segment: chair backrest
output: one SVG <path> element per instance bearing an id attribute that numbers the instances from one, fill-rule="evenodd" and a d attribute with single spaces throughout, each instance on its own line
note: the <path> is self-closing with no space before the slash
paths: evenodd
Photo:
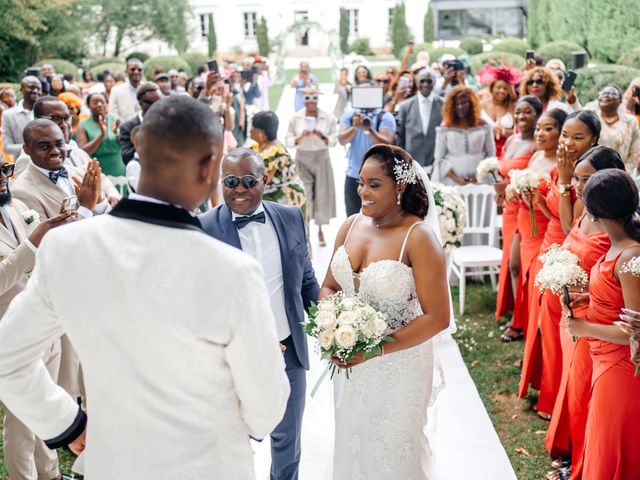
<path id="1" fill-rule="evenodd" d="M 107 177 L 122 196 L 124 198 L 128 196 L 129 190 L 129 185 L 128 180 L 126 176 L 107 176 Z"/>
<path id="2" fill-rule="evenodd" d="M 495 190 L 493 186 L 480 184 L 467 185 L 455 187 L 463 198 L 465 203 L 466 212 L 464 234 L 485 234 L 489 237 L 486 245 L 494 245 L 495 235 L 496 208 L 495 201 Z"/>

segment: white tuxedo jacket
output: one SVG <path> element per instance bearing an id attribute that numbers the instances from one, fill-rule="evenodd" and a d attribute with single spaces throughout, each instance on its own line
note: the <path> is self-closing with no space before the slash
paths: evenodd
<path id="1" fill-rule="evenodd" d="M 36 266 L 26 288 L 12 303 L 0 325 L 0 399 L 41 439 L 55 439 L 68 432 L 78 414 L 78 404 L 51 380 L 40 358 L 52 339 L 66 333 L 79 354 L 83 368 L 88 408 L 85 472 L 87 480 L 204 478 L 255 479 L 249 436 L 265 437 L 282 419 L 290 390 L 260 267 L 251 257 L 198 231 L 178 229 L 104 215 L 50 230 L 38 249 Z"/>

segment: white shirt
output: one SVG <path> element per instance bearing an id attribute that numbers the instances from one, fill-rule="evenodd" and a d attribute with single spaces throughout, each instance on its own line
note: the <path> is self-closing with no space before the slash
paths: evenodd
<path id="1" fill-rule="evenodd" d="M 276 230 L 261 204 L 252 215 L 265 212 L 265 223 L 251 222 L 238 231 L 242 250 L 257 260 L 263 267 L 264 278 L 270 300 L 272 312 L 276 321 L 276 329 L 280 342 L 291 335 L 286 312 L 284 292 L 284 287 L 280 248 Z M 242 216 L 232 212 L 232 220 Z"/>
<path id="2" fill-rule="evenodd" d="M 427 97 L 418 92 L 420 116 L 421 116 L 423 132 L 426 135 L 429 126 L 429 122 L 433 105 L 433 92 Z"/>
<path id="3" fill-rule="evenodd" d="M 69 177 L 65 178 L 66 177 L 59 176 L 57 180 L 56 185 L 65 192 L 68 196 L 72 196 L 76 195 L 75 189 L 70 177 L 71 173 L 69 171 Z M 90 218 L 95 213 L 83 206 L 79 206 L 77 210 L 78 214 L 84 218 Z M 108 205 L 108 199 L 104 198 L 95 208 L 95 212 L 98 214 L 104 213 Z M 33 165 L 36 169 L 49 178 L 49 173 L 51 170 L 44 169 L 34 164 Z"/>

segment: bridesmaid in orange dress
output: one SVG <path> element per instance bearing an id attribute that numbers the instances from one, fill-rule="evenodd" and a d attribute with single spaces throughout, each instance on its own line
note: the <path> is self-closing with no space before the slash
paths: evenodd
<path id="1" fill-rule="evenodd" d="M 637 436 L 640 429 L 640 377 L 634 377 L 635 366 L 630 360 L 630 337 L 613 323 L 620 319 L 621 309 L 640 310 L 640 278 L 622 271 L 623 265 L 632 258 L 640 255 L 640 217 L 636 212 L 638 205 L 638 189 L 631 177 L 623 171 L 611 169 L 595 173 L 584 188 L 584 202 L 590 220 L 606 231 L 611 240 L 611 247 L 592 269 L 589 287 L 589 307 L 586 319 L 572 318 L 565 314 L 568 332 L 575 337 L 586 337 L 590 347 L 593 366 L 591 397 L 587 421 L 584 463 L 582 478 L 587 479 L 636 480 L 640 473 L 640 456 L 638 452 Z"/>
<path id="2" fill-rule="evenodd" d="M 528 385 L 540 390 L 537 409 L 538 415 L 549 420 L 557 392 L 561 371 L 561 350 L 557 331 L 559 325 L 556 321 L 554 337 L 558 338 L 556 351 L 546 350 L 543 357 L 539 330 L 543 327 L 536 323 L 540 313 L 549 305 L 557 308 L 557 320 L 561 315 L 561 309 L 556 297 L 542 294 L 534 287 L 530 304 L 530 314 L 532 331 L 526 340 L 519 395 L 522 399 L 528 395 Z M 559 188 L 567 188 L 567 192 L 571 194 L 570 182 L 560 183 L 556 166 L 558 145 L 563 124 L 567 117 L 567 113 L 559 109 L 552 109 L 542 114 L 537 123 L 535 133 L 536 151 L 531 160 L 531 164 L 552 165 L 551 175 L 552 183 L 546 196 L 542 196 L 542 191 L 538 190 L 534 196 L 534 202 L 548 219 L 549 223 L 538 255 L 545 253 L 552 244 L 562 244 L 565 237 L 559 216 Z M 549 368 L 544 367 L 549 359 L 553 365 L 556 356 L 558 367 L 557 382 L 549 377 Z M 541 262 L 536 259 L 532 274 L 533 279 L 541 267 Z M 548 296 L 554 300 L 550 303 L 543 300 Z"/>
<path id="3" fill-rule="evenodd" d="M 505 202 L 505 187 L 509 182 L 509 172 L 514 169 L 524 169 L 528 163 L 535 147 L 533 136 L 537 119 L 542 112 L 541 103 L 534 97 L 528 96 L 520 99 L 516 105 L 515 116 L 515 121 L 520 133 L 511 136 L 507 141 L 504 148 L 504 152 L 500 160 L 500 175 L 505 179 L 505 183 L 496 183 L 496 200 L 499 205 L 504 205 L 502 217 L 502 226 L 503 254 L 499 278 L 496 311 L 496 320 L 514 308 L 514 295 L 517 289 L 519 270 L 519 243 L 517 231 L 517 220 L 518 204 L 514 202 Z M 506 341 L 519 338 L 521 334 L 507 327 L 504 334 Z"/>
<path id="4" fill-rule="evenodd" d="M 551 465 L 558 470 L 568 471 L 571 465 L 572 479 L 581 478 L 584 439 L 591 385 L 592 365 L 588 343 L 586 339 L 573 340 L 566 332 L 566 327 L 562 321 L 558 329 L 562 351 L 562 374 L 559 389 L 545 442 L 546 449 L 554 460 Z M 611 244 L 608 235 L 601 228 L 587 219 L 582 200 L 583 189 L 588 179 L 599 170 L 612 168 L 624 171 L 625 165 L 616 151 L 606 147 L 597 146 L 590 149 L 578 159 L 574 170 L 572 163 L 565 155 L 557 162 L 561 178 L 574 178 L 576 198 L 573 204 L 576 216 L 573 227 L 563 244 L 579 258 L 579 265 L 589 274 L 598 259 L 607 252 Z M 585 316 L 588 308 L 588 293 L 571 293 L 574 316 L 581 318 Z M 551 472 L 547 478 L 553 480 L 562 478 L 559 471 Z M 559 200 L 563 203 L 572 203 L 571 197 L 565 195 Z M 556 297 L 559 310 L 561 308 L 560 300 Z"/>

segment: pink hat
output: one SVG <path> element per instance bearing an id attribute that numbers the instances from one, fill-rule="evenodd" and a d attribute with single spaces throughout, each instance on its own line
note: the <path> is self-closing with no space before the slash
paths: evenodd
<path id="1" fill-rule="evenodd" d="M 514 67 L 502 65 L 496 66 L 489 64 L 485 64 L 478 72 L 479 81 L 483 84 L 489 84 L 495 80 L 501 80 L 513 86 L 518 85 L 521 81 L 523 75 L 521 70 Z"/>

